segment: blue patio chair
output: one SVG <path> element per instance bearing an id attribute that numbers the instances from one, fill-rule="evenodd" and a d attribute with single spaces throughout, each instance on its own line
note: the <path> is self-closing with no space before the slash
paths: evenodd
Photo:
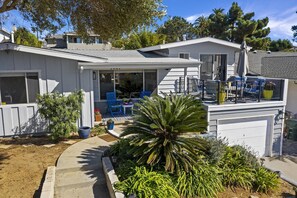
<path id="1" fill-rule="evenodd" d="M 120 100 L 119 102 L 116 98 L 116 93 L 114 92 L 107 92 L 106 95 L 107 102 L 108 108 L 108 110 L 111 116 L 122 114 L 122 105 Z"/>
<path id="2" fill-rule="evenodd" d="M 245 87 L 244 90 L 244 94 L 247 96 L 252 96 L 253 98 L 257 98 L 259 94 L 260 88 L 260 86 L 262 91 L 265 84 L 265 79 L 257 79 L 251 82 L 247 82 Z"/>
<path id="3" fill-rule="evenodd" d="M 149 96 L 153 93 L 150 91 L 142 91 L 140 94 L 140 98 L 144 98 L 146 96 L 150 97 Z"/>

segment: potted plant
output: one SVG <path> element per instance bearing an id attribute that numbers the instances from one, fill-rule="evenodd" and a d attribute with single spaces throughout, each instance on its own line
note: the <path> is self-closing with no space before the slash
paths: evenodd
<path id="1" fill-rule="evenodd" d="M 275 83 L 274 83 L 270 81 L 268 82 L 266 82 L 264 86 L 263 95 L 264 98 L 268 100 L 270 100 L 272 98 L 274 89 L 275 89 Z"/>
<path id="2" fill-rule="evenodd" d="M 80 126 L 78 133 L 79 133 L 79 137 L 83 139 L 85 139 L 89 137 L 90 132 L 91 128 L 87 126 L 82 126 L 81 128 Z"/>
<path id="3" fill-rule="evenodd" d="M 131 103 L 131 99 L 125 98 L 123 98 L 123 104 L 126 105 L 130 104 Z"/>
<path id="4" fill-rule="evenodd" d="M 102 120 L 102 116 L 99 109 L 95 108 L 94 112 L 95 116 L 95 121 L 98 122 Z"/>
<path id="5" fill-rule="evenodd" d="M 107 122 L 107 129 L 109 130 L 113 130 L 114 126 L 114 121 L 111 119 L 110 118 Z"/>
<path id="6" fill-rule="evenodd" d="M 220 83 L 220 89 L 218 95 L 219 93 L 219 104 L 224 104 L 226 97 L 226 93 L 227 95 L 226 90 L 226 84 L 224 83 Z"/>

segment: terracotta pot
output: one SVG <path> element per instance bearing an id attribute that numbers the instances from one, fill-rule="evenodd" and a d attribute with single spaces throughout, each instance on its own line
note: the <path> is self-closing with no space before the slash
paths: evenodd
<path id="1" fill-rule="evenodd" d="M 102 119 L 102 118 L 101 114 L 97 114 L 99 115 L 95 115 L 95 121 L 101 121 Z"/>

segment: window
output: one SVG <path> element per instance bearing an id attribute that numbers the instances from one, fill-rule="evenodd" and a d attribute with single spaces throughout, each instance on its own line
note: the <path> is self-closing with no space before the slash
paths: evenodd
<path id="1" fill-rule="evenodd" d="M 190 59 L 190 53 L 179 53 L 179 58 L 188 59 Z"/>
<path id="2" fill-rule="evenodd" d="M 115 86 L 117 97 L 122 99 L 123 98 L 138 98 L 140 97 L 140 93 L 143 89 L 143 72 L 135 72 L 131 73 L 131 72 L 124 73 L 120 72 L 122 73 L 115 73 L 115 80 L 116 78 Z"/>
<path id="3" fill-rule="evenodd" d="M 99 77 L 100 89 L 100 100 L 106 100 L 106 92 L 111 92 L 116 91 L 117 98 L 121 99 L 126 98 L 139 98 L 142 91 L 151 91 L 152 93 L 156 93 L 157 85 L 157 70 L 141 70 L 137 71 L 100 71 Z"/>
<path id="4" fill-rule="evenodd" d="M 31 103 L 36 102 L 36 97 L 39 92 L 39 84 L 38 73 L 12 73 L 8 74 L 0 74 L 0 88 L 1 100 L 1 104 L 10 104 Z"/>
<path id="5" fill-rule="evenodd" d="M 114 90 L 114 72 L 112 71 L 100 71 L 99 80 L 100 78 L 100 98 L 101 100 L 105 100 L 106 98 L 106 93 L 109 92 L 113 92 Z"/>

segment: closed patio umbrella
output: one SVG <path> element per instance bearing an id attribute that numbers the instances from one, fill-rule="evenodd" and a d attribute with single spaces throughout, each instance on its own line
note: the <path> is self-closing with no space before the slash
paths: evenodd
<path id="1" fill-rule="evenodd" d="M 243 41 L 241 45 L 241 51 L 240 51 L 238 63 L 237 68 L 237 73 L 241 78 L 241 98 L 243 94 L 243 79 L 246 75 L 248 72 L 249 68 L 248 57 L 247 46 L 245 41 Z"/>

